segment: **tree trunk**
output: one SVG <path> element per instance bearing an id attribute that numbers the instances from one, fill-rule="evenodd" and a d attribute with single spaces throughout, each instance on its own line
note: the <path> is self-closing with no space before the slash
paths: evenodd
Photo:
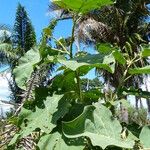
<path id="1" fill-rule="evenodd" d="M 150 99 L 147 99 L 146 101 L 147 103 L 147 108 L 148 106 L 147 110 L 148 108 L 147 113 L 147 119 L 150 120 Z"/>
<path id="2" fill-rule="evenodd" d="M 140 103 L 140 108 L 143 109 L 144 108 L 143 105 L 141 98 L 139 99 Z"/>
<path id="3" fill-rule="evenodd" d="M 139 100 L 137 96 L 135 96 L 135 106 L 137 111 L 139 109 L 138 104 Z"/>
<path id="4" fill-rule="evenodd" d="M 150 98 L 146 99 L 147 105 L 147 119 L 150 120 L 150 99 L 148 99 Z M 145 85 L 146 91 L 149 91 L 148 88 L 147 82 L 145 78 Z"/>

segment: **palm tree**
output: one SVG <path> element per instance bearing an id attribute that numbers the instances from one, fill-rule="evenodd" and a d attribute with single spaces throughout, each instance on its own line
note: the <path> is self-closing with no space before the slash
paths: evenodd
<path id="1" fill-rule="evenodd" d="M 20 97 L 19 94 L 20 96 L 20 91 L 16 84 L 15 79 L 13 74 L 13 70 L 17 61 L 18 61 L 19 57 L 17 54 L 17 48 L 15 48 L 11 45 L 13 45 L 12 39 L 12 35 L 11 32 L 12 32 L 10 27 L 6 25 L 0 25 L 0 62 L 1 66 L 2 64 L 4 65 L 8 65 L 9 70 L 11 73 L 11 78 L 6 80 L 8 80 L 8 82 L 9 88 L 11 92 L 10 99 L 11 97 L 11 100 L 16 102 L 18 101 L 18 97 Z"/>
<path id="2" fill-rule="evenodd" d="M 15 54 L 12 49 L 11 36 L 11 30 L 9 26 L 2 24 L 0 26 L 0 63 L 4 63 L 8 64 L 10 60 L 15 58 L 16 55 Z"/>

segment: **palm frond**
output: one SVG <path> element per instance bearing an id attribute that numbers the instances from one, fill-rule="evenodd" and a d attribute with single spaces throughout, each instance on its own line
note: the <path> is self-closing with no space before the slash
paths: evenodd
<path id="1" fill-rule="evenodd" d="M 62 8 L 54 3 L 52 1 L 49 6 L 49 11 L 53 11 L 62 10 Z"/>
<path id="2" fill-rule="evenodd" d="M 51 16 L 51 14 L 56 16 L 57 20 L 61 20 L 68 19 L 72 18 L 72 14 L 67 10 L 63 8 L 62 8 L 54 3 L 52 1 L 49 6 L 48 12 Z"/>
<path id="3" fill-rule="evenodd" d="M 0 24 L 0 30 L 4 30 L 11 31 L 11 27 L 8 25 L 4 24 Z"/>
<path id="4" fill-rule="evenodd" d="M 111 43 L 115 41 L 113 33 L 110 27 L 105 24 L 101 22 L 96 21 L 95 19 L 91 17 L 91 18 L 84 19 L 79 21 L 76 31 L 77 34 L 79 38 L 79 40 L 87 44 L 93 42 L 91 43 L 104 42 L 109 42 Z"/>
<path id="5" fill-rule="evenodd" d="M 9 60 L 17 59 L 15 58 L 17 57 L 12 48 L 12 45 L 7 43 L 1 43 L 0 46 L 0 62 L 3 63 L 8 63 Z"/>

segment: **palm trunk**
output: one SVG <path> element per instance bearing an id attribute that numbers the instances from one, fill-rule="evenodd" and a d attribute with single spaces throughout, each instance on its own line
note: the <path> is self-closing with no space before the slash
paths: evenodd
<path id="1" fill-rule="evenodd" d="M 135 106 L 137 111 L 139 109 L 138 104 L 139 100 L 138 97 L 135 97 Z"/>
<path id="2" fill-rule="evenodd" d="M 148 99 L 146 100 L 148 109 L 147 112 L 147 119 L 150 120 L 150 99 Z"/>
<path id="3" fill-rule="evenodd" d="M 140 108 L 143 109 L 144 108 L 143 105 L 141 98 L 139 99 L 140 101 Z"/>

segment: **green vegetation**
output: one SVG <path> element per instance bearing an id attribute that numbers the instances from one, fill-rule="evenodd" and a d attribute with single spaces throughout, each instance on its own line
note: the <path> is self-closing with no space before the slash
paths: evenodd
<path id="1" fill-rule="evenodd" d="M 11 37 L 11 30 L 7 25 L 3 24 L 1 24 L 0 27 L 1 34 L 0 35 L 0 64 L 7 64 L 9 60 L 14 58 L 15 56 L 16 55 L 12 52 Z"/>
<path id="2" fill-rule="evenodd" d="M 0 136 L 2 148 L 9 150 L 27 149 L 48 150 L 100 150 L 104 149 L 109 150 L 143 150 L 150 149 L 150 124 L 146 117 L 146 111 L 144 108 L 140 109 L 138 107 L 134 108 L 127 102 L 127 97 L 131 95 L 135 96 L 138 102 L 143 98 L 150 99 L 150 92 L 144 91 L 140 88 L 150 73 L 150 68 L 148 59 L 150 49 L 147 38 L 148 30 L 148 26 L 144 20 L 149 13 L 146 6 L 149 1 L 134 0 L 130 1 L 118 0 L 114 3 L 110 0 L 91 0 L 87 1 L 79 0 L 75 0 L 71 4 L 69 0 L 53 0 L 51 7 L 55 10 L 62 12 L 61 16 L 51 21 L 48 27 L 43 29 L 42 39 L 39 44 L 33 47 L 35 39 L 34 33 L 33 40 L 27 39 L 27 42 L 32 43 L 30 49 L 25 46 L 26 42 L 22 43 L 18 41 L 17 49 L 22 51 L 21 57 L 13 69 L 13 73 L 17 86 L 24 91 L 20 104 L 16 109 L 14 114 L 8 117 L 4 122 L 6 124 L 4 133 Z M 52 36 L 57 22 L 71 17 L 73 21 L 72 33 L 71 37 L 58 39 Z M 94 45 L 95 49 L 98 53 L 94 54 L 87 52 L 78 51 L 74 52 L 73 44 L 75 40 L 79 40 L 79 44 L 83 43 L 87 45 Z M 93 79 L 86 79 L 85 77 L 92 69 L 96 69 L 96 74 L 103 79 L 103 83 L 97 78 Z M 58 66 L 56 74 L 53 78 L 49 78 L 50 75 L 49 70 L 53 70 L 54 65 Z M 21 8 L 25 13 L 24 8 L 18 5 L 18 12 Z M 23 31 L 16 30 L 19 35 Z M 24 35 L 23 39 L 27 36 Z"/>

